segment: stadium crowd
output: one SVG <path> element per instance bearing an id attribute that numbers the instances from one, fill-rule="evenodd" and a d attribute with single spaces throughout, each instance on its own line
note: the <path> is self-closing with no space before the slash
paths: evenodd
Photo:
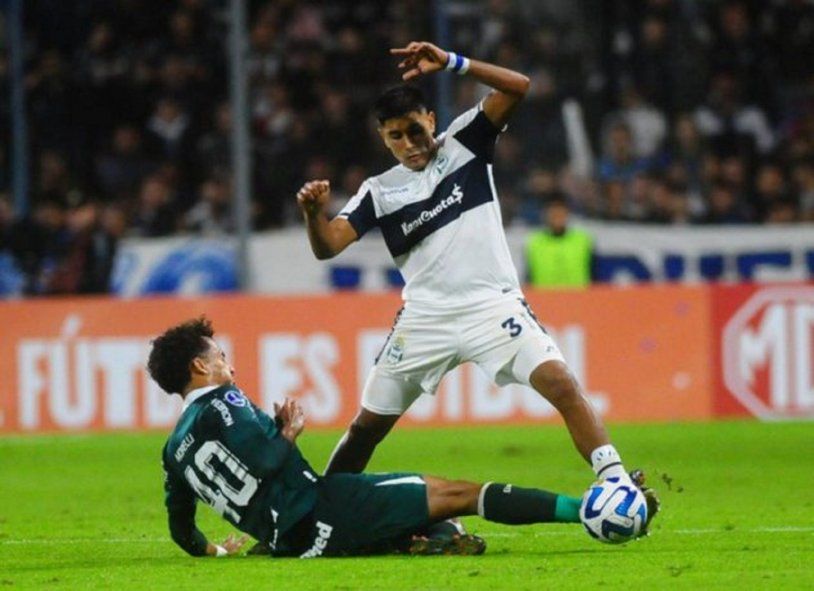
<path id="1" fill-rule="evenodd" d="M 483 1 L 257 0 L 250 2 L 249 63 L 253 169 L 253 227 L 260 230 L 299 223 L 293 196 L 303 180 L 330 178 L 338 204 L 354 193 L 364 178 L 392 165 L 367 111 L 379 91 L 400 81 L 388 49 L 418 38 L 437 39 L 435 7 L 446 5 L 450 48 L 528 73 L 532 80 L 531 94 L 498 144 L 495 168 L 507 224 L 539 225 L 541 208 L 549 199 L 564 197 L 577 214 L 600 219 L 665 224 L 758 224 L 814 221 L 814 3 L 810 0 L 617 0 Z M 228 140 L 233 119 L 228 100 L 227 5 L 221 0 L 37 0 L 25 3 L 25 101 L 30 143 L 30 213 L 16 214 L 11 189 L 10 80 L 7 42 L 0 51 L 0 264 L 16 264 L 26 275 L 25 294 L 105 292 L 117 242 L 122 236 L 219 235 L 233 231 Z M 570 166 L 575 128 L 566 126 L 562 104 L 572 98 L 579 104 L 592 152 L 581 156 L 589 168 Z M 484 91 L 465 79 L 456 82 L 453 113 L 470 107 Z"/>

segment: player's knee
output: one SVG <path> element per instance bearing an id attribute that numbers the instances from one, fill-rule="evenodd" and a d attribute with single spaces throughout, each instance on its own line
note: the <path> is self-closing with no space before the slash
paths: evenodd
<path id="1" fill-rule="evenodd" d="M 557 408 L 577 403 L 582 400 L 582 395 L 577 381 L 565 365 L 559 363 L 555 365 L 545 364 L 539 367 L 533 372 L 531 381 L 536 390 Z"/>
<path id="2" fill-rule="evenodd" d="M 457 481 L 442 479 L 433 479 L 433 488 L 438 497 L 454 502 L 468 499 L 472 496 L 473 490 L 477 493 L 478 485 L 464 481 Z"/>
<path id="3" fill-rule="evenodd" d="M 453 514 L 460 515 L 471 513 L 476 511 L 478 494 L 480 486 L 474 483 L 463 481 L 456 481 L 442 480 L 436 488 L 438 496 Z"/>

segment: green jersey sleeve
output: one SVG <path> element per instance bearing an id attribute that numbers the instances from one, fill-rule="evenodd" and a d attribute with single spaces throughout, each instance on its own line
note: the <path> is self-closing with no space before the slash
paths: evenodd
<path id="1" fill-rule="evenodd" d="M 167 509 L 169 529 L 174 542 L 190 555 L 195 556 L 202 556 L 206 555 L 207 540 L 204 534 L 196 527 L 195 520 L 197 500 L 194 493 L 185 480 L 180 478 L 167 468 L 166 445 L 162 457 L 165 476 L 164 486 L 165 496 L 165 505 Z"/>

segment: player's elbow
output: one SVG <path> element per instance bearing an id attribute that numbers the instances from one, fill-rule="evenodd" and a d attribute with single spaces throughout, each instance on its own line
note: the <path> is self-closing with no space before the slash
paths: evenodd
<path id="1" fill-rule="evenodd" d="M 531 82 L 529 77 L 522 74 L 518 74 L 515 93 L 520 97 L 525 97 L 529 90 Z"/>
<path id="2" fill-rule="evenodd" d="M 327 248 L 314 249 L 314 253 L 315 257 L 319 260 L 327 260 L 332 258 L 336 256 L 337 252 L 332 249 L 325 247 Z"/>

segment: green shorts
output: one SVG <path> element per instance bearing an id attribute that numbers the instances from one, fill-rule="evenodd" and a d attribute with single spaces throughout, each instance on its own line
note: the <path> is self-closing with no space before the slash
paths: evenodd
<path id="1" fill-rule="evenodd" d="M 318 487 L 318 500 L 309 522 L 308 532 L 303 538 L 301 557 L 334 556 L 369 551 L 394 540 L 423 530 L 430 524 L 426 484 L 420 475 L 412 473 L 384 473 L 380 474 L 335 474 L 321 478 Z"/>

